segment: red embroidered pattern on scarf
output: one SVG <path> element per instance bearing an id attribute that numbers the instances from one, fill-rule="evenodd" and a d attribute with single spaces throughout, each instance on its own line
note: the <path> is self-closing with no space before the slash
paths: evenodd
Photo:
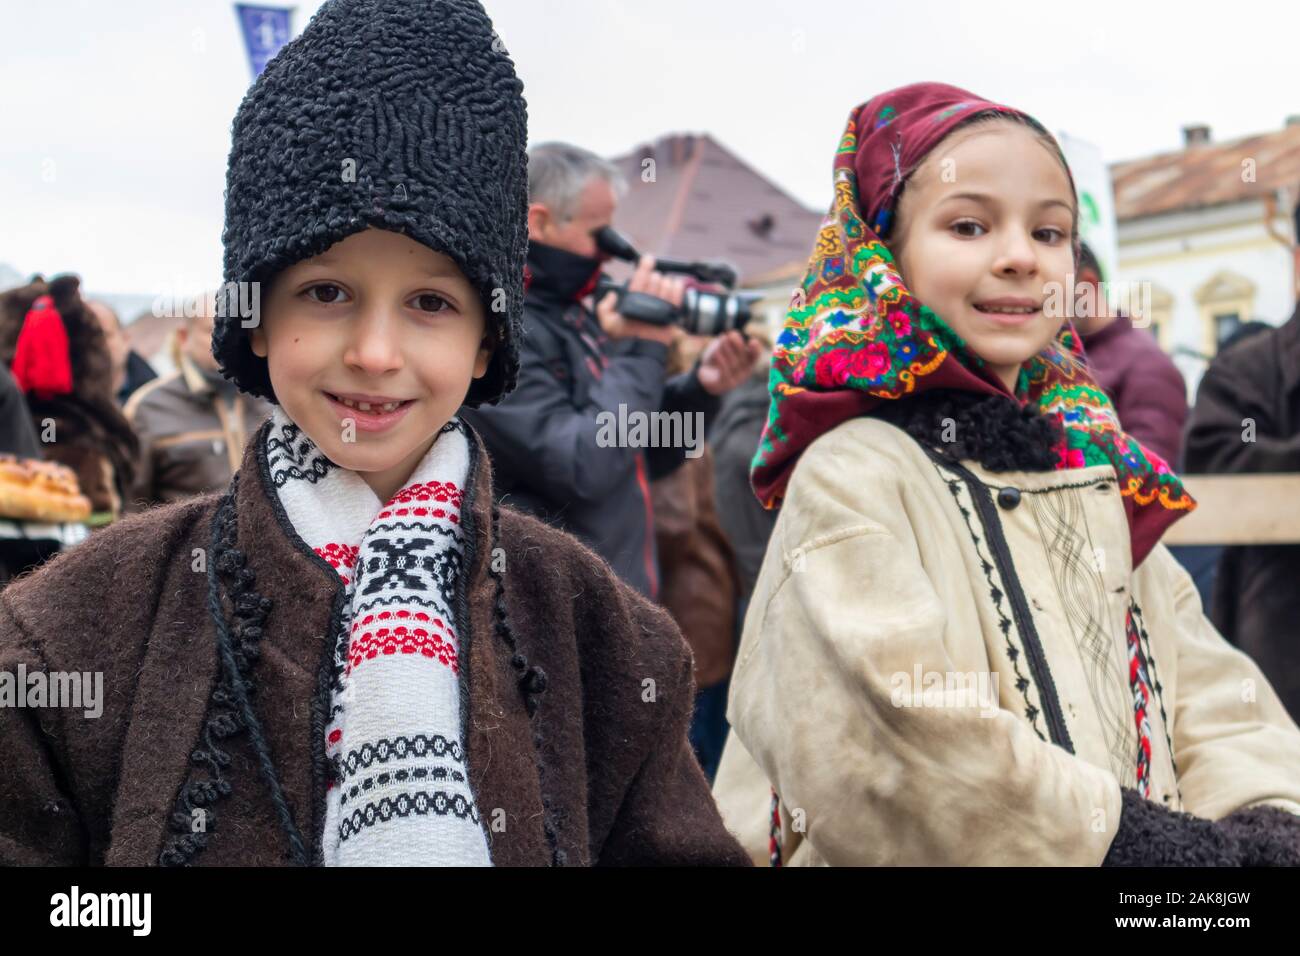
<path id="1" fill-rule="evenodd" d="M 442 619 L 420 611 L 413 612 L 402 609 L 394 612 L 387 611 L 366 615 L 361 621 L 353 623 L 346 673 L 350 673 L 364 661 L 376 659 L 379 655 L 410 654 L 419 653 L 428 658 L 435 658 L 458 675 L 458 659 L 455 636 Z"/>
<path id="2" fill-rule="evenodd" d="M 353 546 L 335 543 L 330 543 L 313 549 L 316 553 L 330 564 L 339 574 L 344 585 L 349 584 L 349 577 L 343 572 L 350 571 L 354 568 L 359 552 L 359 546 Z"/>
<path id="3" fill-rule="evenodd" d="M 454 523 L 459 524 L 459 511 L 462 499 L 462 490 L 451 482 L 433 481 L 415 484 L 399 490 L 388 502 L 378 518 L 414 516 L 422 517 L 445 518 Z M 446 504 L 451 509 L 445 508 L 421 506 L 411 507 L 400 507 L 422 502 Z"/>

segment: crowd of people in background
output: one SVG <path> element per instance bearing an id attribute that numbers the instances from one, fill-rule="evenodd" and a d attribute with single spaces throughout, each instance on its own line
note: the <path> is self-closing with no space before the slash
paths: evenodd
<path id="1" fill-rule="evenodd" d="M 418 17 L 405 5 L 332 0 L 259 73 L 231 125 L 220 292 L 197 293 L 173 319 L 162 375 L 134 350 L 118 315 L 69 272 L 0 292 L 0 453 L 60 464 L 9 470 L 77 484 L 77 535 L 0 519 L 0 673 L 76 668 L 111 688 L 92 719 L 50 718 L 45 702 L 0 711 L 0 863 L 299 865 L 1300 865 L 1300 649 L 1294 639 L 1300 545 L 1167 549 L 1167 532 L 1198 506 L 1188 474 L 1300 473 L 1300 305 L 1285 324 L 1247 326 L 1214 357 L 1190 409 L 1185 380 L 1140 319 L 1113 305 L 1098 257 L 1081 239 L 1081 191 L 1050 130 L 1027 112 L 939 81 L 905 84 L 854 105 L 832 157 L 832 200 L 780 320 L 694 334 L 685 265 L 643 255 L 619 293 L 604 283 L 623 182 L 617 167 L 577 144 L 529 142 L 523 84 L 479 0 L 443 0 Z M 1046 298 L 1054 287 L 1091 305 L 1061 314 Z M 253 313 L 235 307 L 227 288 L 257 291 Z M 338 156 L 360 176 L 321 175 Z"/>
<path id="2" fill-rule="evenodd" d="M 619 576 L 670 610 L 695 654 L 697 697 L 690 737 L 707 775 L 715 773 L 726 736 L 726 691 L 747 607 L 777 513 L 762 508 L 750 490 L 751 463 L 769 412 L 768 367 L 773 331 L 760 322 L 716 338 L 692 337 L 674 328 L 621 319 L 610 301 L 593 302 L 590 293 L 606 262 L 591 235 L 613 221 L 622 184 L 615 167 L 574 144 L 548 143 L 531 150 L 527 317 L 519 386 L 502 404 L 462 412 L 488 443 L 500 499 L 571 532 L 607 560 Z M 36 298 L 62 286 L 64 317 L 74 331 L 75 400 L 20 392 L 7 368 L 0 368 L 0 452 L 73 464 L 100 524 L 150 506 L 223 490 L 239 466 L 245 445 L 272 410 L 266 400 L 242 393 L 218 370 L 211 344 L 216 296 L 202 293 L 171 332 L 165 345 L 173 371 L 161 376 L 130 346 L 117 313 L 105 301 L 81 298 L 74 279 L 34 280 L 0 296 L 0 343 L 10 361 L 24 316 Z M 1074 317 L 1096 379 L 1112 398 L 1126 430 L 1192 475 L 1300 471 L 1300 311 L 1279 328 L 1260 321 L 1245 323 L 1222 347 L 1202 380 L 1190 419 L 1184 379 L 1151 335 L 1095 292 L 1096 312 Z M 1205 607 L 1222 633 L 1257 660 L 1295 717 L 1300 717 L 1300 647 L 1286 637 L 1296 607 L 1300 546 L 1184 546 L 1171 549 L 1192 574 Z M 699 413 L 705 422 L 706 450 L 699 458 L 682 448 L 597 448 L 600 415 L 619 411 Z M 681 304 L 682 280 L 658 274 L 647 259 L 630 286 Z M 6 578 L 36 566 L 57 549 L 29 544 L 12 551 Z M 1101 290 L 1101 267 L 1084 244 L 1077 282 Z M 70 426 L 57 441 L 40 441 L 37 431 L 53 407 Z M 1241 422 L 1256 421 L 1258 441 L 1242 443 Z"/>

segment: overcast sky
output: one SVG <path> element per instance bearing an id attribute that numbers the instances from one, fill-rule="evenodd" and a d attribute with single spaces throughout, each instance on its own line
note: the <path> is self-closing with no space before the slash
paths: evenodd
<path id="1" fill-rule="evenodd" d="M 532 141 L 566 139 L 610 155 L 671 131 L 708 132 L 803 202 L 821 210 L 830 198 L 829 162 L 850 108 L 884 89 L 921 80 L 949 82 L 1029 111 L 1050 127 L 1099 144 L 1108 162 L 1180 148 L 1182 124 L 1209 123 L 1215 141 L 1280 128 L 1288 114 L 1300 114 L 1300 16 L 1294 3 L 1112 2 L 1069 3 L 917 0 L 889 5 L 846 0 L 484 0 L 525 84 Z M 25 272 L 77 271 L 92 292 L 183 292 L 220 282 L 222 194 L 231 120 L 251 77 L 232 5 L 228 0 L 0 0 L 5 35 L 0 81 L 0 262 Z M 296 34 L 320 3 L 306 0 L 294 16 Z"/>

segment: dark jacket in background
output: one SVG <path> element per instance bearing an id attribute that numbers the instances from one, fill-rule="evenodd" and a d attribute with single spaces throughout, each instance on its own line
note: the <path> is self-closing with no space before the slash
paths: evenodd
<path id="1" fill-rule="evenodd" d="M 617 423 L 622 405 L 627 413 L 702 412 L 708 420 L 717 409 L 717 400 L 702 388 L 694 369 L 666 380 L 667 345 L 642 339 L 609 340 L 588 307 L 548 291 L 544 274 L 530 255 L 533 277 L 526 293 L 518 386 L 497 405 L 461 410 L 460 416 L 482 434 L 492 459 L 496 483 L 502 502 L 572 533 L 606 559 L 623 580 L 653 599 L 659 595 L 659 581 L 650 482 L 676 468 L 684 459 L 684 448 L 600 447 L 601 412 L 610 412 Z"/>
<path id="2" fill-rule="evenodd" d="M 29 412 L 25 396 L 18 387 L 8 369 L 0 364 L 0 454 L 9 454 L 20 458 L 39 459 L 43 457 L 43 450 Z M 46 538 L 0 537 L 0 588 L 15 577 L 37 566 L 58 551 L 59 542 Z"/>
<path id="3" fill-rule="evenodd" d="M 1300 307 L 1282 327 L 1255 335 L 1218 355 L 1202 378 L 1188 428 L 1185 455 L 1185 471 L 1190 474 L 1300 473 Z M 1219 569 L 1211 615 L 1216 628 L 1257 662 L 1294 718 L 1300 722 L 1300 545 L 1235 546 L 1225 550 Z M 1247 419 L 1255 423 L 1255 441 L 1244 441 Z M 1277 502 L 1278 509 L 1295 510 L 1297 501 Z"/>
<path id="4" fill-rule="evenodd" d="M 744 383 L 723 397 L 719 412 L 710 434 L 710 446 L 713 452 L 718 518 L 735 551 L 741 586 L 742 603 L 747 602 L 762 564 L 778 512 L 765 510 L 750 486 L 750 467 L 757 450 L 770 405 L 767 383 L 769 368 L 768 363 L 760 363 L 754 374 Z"/>
<path id="5" fill-rule="evenodd" d="M 1096 381 L 1112 398 L 1124 430 L 1155 451 L 1173 468 L 1178 466 L 1183 430 L 1188 411 L 1185 381 L 1173 362 L 1160 348 L 1154 336 L 1147 330 L 1134 328 L 1131 318 L 1121 315 L 1102 330 L 1081 337 Z"/>
<path id="6" fill-rule="evenodd" d="M 127 354 L 125 379 L 117 394 L 116 398 L 119 405 L 124 405 L 135 391 L 148 382 L 158 378 L 157 373 L 152 367 L 149 362 L 133 349 L 129 349 Z"/>
<path id="7" fill-rule="evenodd" d="M 247 447 L 230 513 L 224 497 L 205 496 L 131 515 L 0 591 L 0 669 L 102 673 L 102 716 L 87 720 L 80 709 L 2 707 L 0 718 L 0 865 L 144 865 L 185 862 L 207 865 L 282 865 L 291 859 L 287 828 L 276 812 L 267 778 L 275 774 L 308 861 L 320 862 L 328 768 L 324 753 L 330 663 L 325 636 L 333 633 L 345 594 L 341 579 L 292 529 L 275 493 L 260 435 Z M 462 718 L 469 777 L 495 865 L 546 865 L 554 859 L 544 824 L 549 823 L 568 864 L 747 865 L 749 859 L 725 829 L 685 734 L 693 695 L 690 654 L 668 614 L 619 581 L 599 558 L 573 539 L 511 509 L 494 509 L 490 468 L 480 440 L 472 435 L 462 519 L 467 541 L 458 588 Z M 271 760 L 259 768 L 251 726 L 240 716 L 246 694 Z M 208 606 L 209 572 L 223 583 L 217 593 L 229 630 L 221 637 Z M 235 537 L 214 542 L 213 523 L 220 507 Z M 208 832 L 195 835 L 190 824 L 201 808 Z"/>
<path id="8" fill-rule="evenodd" d="M 0 366 L 0 453 L 14 455 L 21 458 L 39 459 L 44 457 L 35 427 L 30 416 L 26 399 L 7 368 Z"/>
<path id="9" fill-rule="evenodd" d="M 217 372 L 205 373 L 183 355 L 179 370 L 163 378 L 157 378 L 133 394 L 123 410 L 141 440 L 141 461 L 127 507 L 131 510 L 224 489 L 239 466 L 247 440 L 269 414 L 272 406 L 264 400 L 238 391 L 235 385 Z"/>

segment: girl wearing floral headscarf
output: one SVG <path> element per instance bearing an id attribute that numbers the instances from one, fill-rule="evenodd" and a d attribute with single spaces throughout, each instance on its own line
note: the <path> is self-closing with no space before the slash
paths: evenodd
<path id="1" fill-rule="evenodd" d="M 1158 540 L 1194 503 L 1165 462 L 1122 431 L 1107 396 L 1093 383 L 1066 308 L 1078 248 L 1076 194 L 1069 168 L 1050 134 L 1030 116 L 947 85 L 925 83 L 890 91 L 854 109 L 835 156 L 833 202 L 774 353 L 769 419 L 752 470 L 753 487 L 766 506 L 782 508 L 749 609 L 729 700 L 730 737 L 714 789 L 725 819 L 756 859 L 789 864 L 1300 864 L 1300 733 L 1253 662 L 1226 644 L 1203 616 L 1195 588 Z"/>

